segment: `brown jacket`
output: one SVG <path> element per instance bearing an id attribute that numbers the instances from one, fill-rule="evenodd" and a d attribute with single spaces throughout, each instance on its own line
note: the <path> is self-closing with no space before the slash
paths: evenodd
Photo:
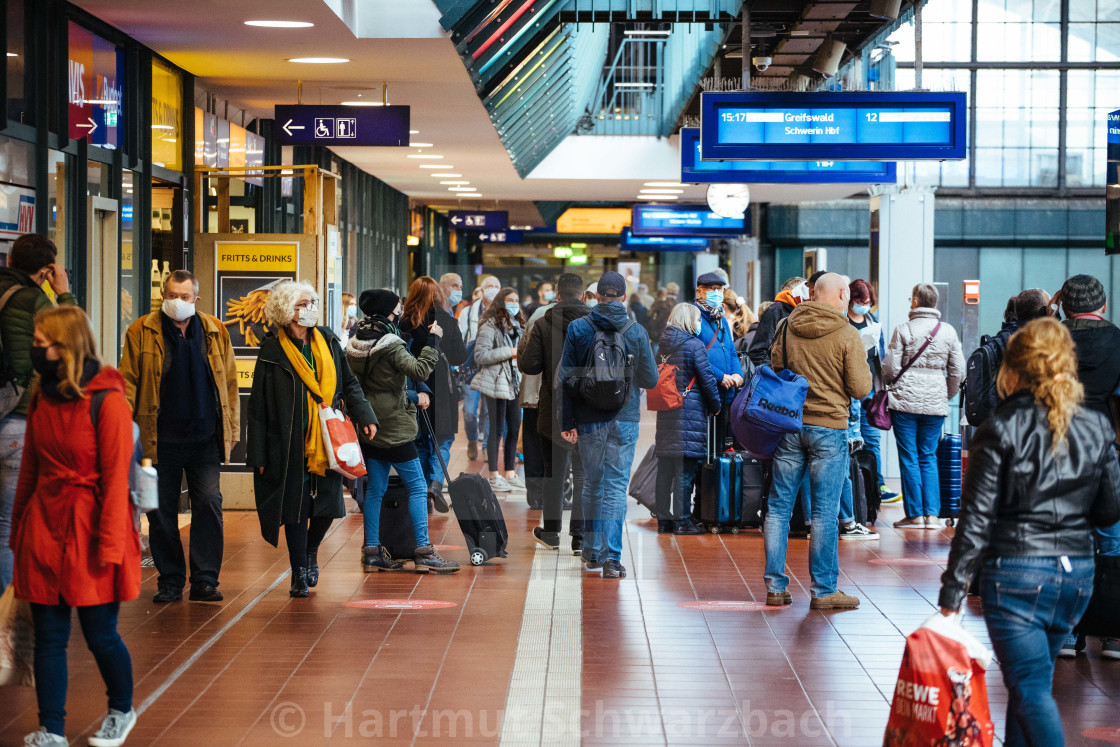
<path id="1" fill-rule="evenodd" d="M 164 357 L 164 348 L 161 311 L 155 311 L 135 321 L 127 331 L 119 370 L 125 380 L 126 396 L 140 430 L 140 437 L 144 456 L 156 462 L 159 403 L 162 377 L 170 361 Z M 228 463 L 231 442 L 240 440 L 240 405 L 237 373 L 234 354 L 228 331 L 217 318 L 207 314 L 198 313 L 206 338 L 207 357 L 211 368 L 221 409 L 220 421 L 225 458 Z"/>
<path id="2" fill-rule="evenodd" d="M 795 308 L 786 322 L 777 327 L 770 357 L 774 369 L 786 368 L 805 377 L 809 387 L 803 413 L 803 424 L 836 429 L 846 429 L 851 398 L 864 399 L 869 393 L 873 384 L 866 354 L 858 332 L 843 313 L 826 304 L 818 302 L 805 302 Z M 788 340 L 784 334 L 788 324 Z M 784 348 L 788 342 L 788 356 Z"/>

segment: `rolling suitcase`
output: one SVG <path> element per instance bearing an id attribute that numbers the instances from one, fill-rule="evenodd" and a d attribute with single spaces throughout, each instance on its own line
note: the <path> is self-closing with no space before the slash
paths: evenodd
<path id="1" fill-rule="evenodd" d="M 494 557 L 507 557 L 508 532 L 501 507 L 488 481 L 480 475 L 471 473 L 461 473 L 457 479 L 451 479 L 441 453 L 435 450 L 448 485 L 452 508 L 467 542 L 471 565 L 479 565 Z M 422 419 L 429 434 L 434 433 L 426 411 L 421 409 Z"/>
<path id="2" fill-rule="evenodd" d="M 740 493 L 741 497 L 740 506 L 741 517 L 740 524 L 744 527 L 762 527 L 763 505 L 769 482 L 768 463 L 755 459 L 744 453 L 740 467 Z"/>
<path id="3" fill-rule="evenodd" d="M 648 450 L 633 474 L 629 483 L 628 492 L 638 503 L 650 511 L 651 515 L 656 516 L 656 478 L 658 466 L 658 461 L 656 455 L 656 444 L 653 444 Z"/>
<path id="4" fill-rule="evenodd" d="M 386 491 L 382 499 L 379 526 L 380 543 L 389 553 L 393 559 L 414 559 L 416 547 L 413 524 L 409 514 L 408 501 L 408 488 L 397 474 L 391 474 L 389 479 Z"/>
<path id="5" fill-rule="evenodd" d="M 881 494 L 879 489 L 876 457 L 869 449 L 859 449 L 852 453 L 851 459 L 857 466 L 862 475 L 865 494 L 866 517 L 867 521 L 863 523 L 867 526 L 872 526 L 877 519 L 881 504 Z"/>
<path id="6" fill-rule="evenodd" d="M 962 490 L 962 478 L 961 455 L 962 451 L 961 436 L 957 434 L 943 434 L 937 449 L 937 459 L 941 504 L 939 517 L 946 520 L 946 526 L 953 526 L 960 511 L 960 506 Z"/>
<path id="7" fill-rule="evenodd" d="M 854 521 L 865 526 L 869 523 L 865 476 L 853 454 L 849 459 L 849 477 L 851 484 L 853 507 Z"/>
<path id="8" fill-rule="evenodd" d="M 700 467 L 698 492 L 700 521 L 708 526 L 711 533 L 718 533 L 725 528 L 737 534 L 742 520 L 742 511 L 740 474 L 744 455 L 736 452 L 718 453 L 715 434 L 715 418 L 708 418 L 708 461 Z"/>

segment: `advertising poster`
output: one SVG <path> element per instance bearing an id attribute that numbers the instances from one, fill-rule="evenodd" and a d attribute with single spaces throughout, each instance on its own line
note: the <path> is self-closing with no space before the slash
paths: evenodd
<path id="1" fill-rule="evenodd" d="M 249 471 L 246 465 L 247 447 L 246 448 L 248 423 L 248 402 L 251 391 L 256 363 L 256 358 L 237 358 L 236 365 L 238 379 L 240 410 L 240 430 L 238 438 L 238 442 L 231 452 L 229 465 L 223 465 L 223 471 L 231 471 L 242 472 Z"/>
<path id="2" fill-rule="evenodd" d="M 296 279 L 298 264 L 298 242 L 219 242 L 215 244 L 216 260 L 216 308 L 220 319 L 227 326 L 236 355 L 255 357 L 260 342 L 271 329 L 264 318 L 264 308 L 272 287 L 281 280 Z"/>
<path id="3" fill-rule="evenodd" d="M 628 296 L 637 291 L 637 287 L 641 282 L 641 262 L 637 261 L 620 261 L 617 265 L 617 271 L 626 280 Z"/>
<path id="4" fill-rule="evenodd" d="M 112 43 L 94 34 L 75 23 L 70 21 L 68 35 L 68 134 L 71 139 L 88 138 L 88 144 L 109 148 L 118 148 L 122 112 L 122 84 L 124 76 L 124 56 L 122 50 Z"/>
<path id="5" fill-rule="evenodd" d="M 33 189 L 4 184 L 0 184 L 0 240 L 12 240 L 33 230 L 35 213 L 35 193 Z"/>

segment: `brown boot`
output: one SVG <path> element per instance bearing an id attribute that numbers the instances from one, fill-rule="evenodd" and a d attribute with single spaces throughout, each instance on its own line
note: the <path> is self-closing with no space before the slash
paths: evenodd
<path id="1" fill-rule="evenodd" d="M 459 570 L 459 563 L 443 559 L 431 544 L 417 548 L 414 562 L 416 571 L 420 573 L 434 572 L 438 574 L 446 574 L 453 573 Z"/>
<path id="2" fill-rule="evenodd" d="M 392 559 L 387 550 L 382 546 L 367 546 L 362 548 L 362 568 L 364 572 L 386 571 L 399 570 L 403 565 L 403 561 Z"/>

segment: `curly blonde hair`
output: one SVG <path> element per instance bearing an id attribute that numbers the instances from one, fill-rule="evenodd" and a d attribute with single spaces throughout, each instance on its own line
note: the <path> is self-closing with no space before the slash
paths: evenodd
<path id="1" fill-rule="evenodd" d="M 1073 417 L 1084 398 L 1084 388 L 1077 376 L 1077 359 L 1071 336 L 1065 326 L 1051 318 L 1041 318 L 1028 323 L 1011 337 L 997 377 L 997 393 L 1003 398 L 1020 391 L 1028 391 L 1037 403 L 1047 408 L 1049 425 L 1054 435 L 1053 449 L 1065 441 Z"/>
<path id="2" fill-rule="evenodd" d="M 296 315 L 294 307 L 300 296 L 305 293 L 310 294 L 317 304 L 320 299 L 314 287 L 309 283 L 284 280 L 272 287 L 267 300 L 264 312 L 268 323 L 277 327 L 285 327 L 294 321 Z"/>

